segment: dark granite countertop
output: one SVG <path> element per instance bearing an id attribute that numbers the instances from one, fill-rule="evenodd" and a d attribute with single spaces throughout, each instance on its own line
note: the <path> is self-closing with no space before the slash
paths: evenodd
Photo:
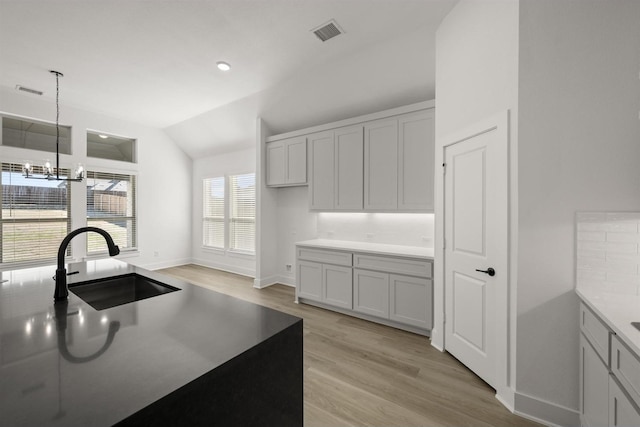
<path id="1" fill-rule="evenodd" d="M 95 278 L 137 273 L 176 287 L 181 290 L 148 299 L 97 311 L 70 291 L 67 309 L 66 346 L 73 359 L 61 355 L 53 299 L 55 266 L 41 267 L 1 272 L 0 301 L 0 423 L 4 425 L 70 425 L 75 426 L 112 425 L 203 375 L 299 321 L 298 318 L 247 302 L 112 259 L 68 264 L 67 270 L 80 272 L 69 277 L 69 285 Z"/>

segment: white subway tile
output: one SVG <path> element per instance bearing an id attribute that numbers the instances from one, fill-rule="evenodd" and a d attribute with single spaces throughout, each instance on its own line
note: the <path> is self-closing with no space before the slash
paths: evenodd
<path id="1" fill-rule="evenodd" d="M 597 241 L 602 242 L 606 240 L 607 233 L 603 231 L 578 231 L 577 235 L 578 241 Z"/>
<path id="2" fill-rule="evenodd" d="M 640 242 L 640 233 L 632 233 L 610 232 L 606 232 L 606 241 L 611 242 L 631 242 L 636 243 Z"/>

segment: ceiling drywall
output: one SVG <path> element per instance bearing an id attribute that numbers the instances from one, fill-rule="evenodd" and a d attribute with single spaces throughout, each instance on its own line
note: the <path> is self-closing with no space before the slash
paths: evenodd
<path id="1" fill-rule="evenodd" d="M 45 92 L 43 98 L 55 98 L 55 82 L 47 70 L 54 69 L 65 74 L 61 82 L 61 103 L 164 129 L 192 157 L 232 150 L 254 142 L 256 116 L 261 116 L 275 133 L 426 99 L 434 95 L 434 33 L 439 23 L 456 0 L 263 0 L 137 1 L 95 0 L 73 1 L 23 0 L 14 1 L 0 0 L 0 86 L 11 88 L 21 85 Z M 334 18 L 346 33 L 324 43 L 320 42 L 309 30 Z M 232 70 L 225 73 L 215 67 L 218 60 L 232 64 Z"/>

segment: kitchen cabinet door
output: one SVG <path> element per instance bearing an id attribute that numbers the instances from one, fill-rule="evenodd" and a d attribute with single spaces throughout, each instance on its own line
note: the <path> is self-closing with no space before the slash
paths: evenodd
<path id="1" fill-rule="evenodd" d="M 364 133 L 364 210 L 396 210 L 398 206 L 398 119 L 384 119 L 365 124 Z"/>
<path id="2" fill-rule="evenodd" d="M 322 264 L 305 261 L 298 261 L 297 270 L 297 297 L 306 298 L 317 301 L 322 301 Z"/>
<path id="3" fill-rule="evenodd" d="M 433 109 L 423 112 L 401 116 L 398 121 L 398 210 L 405 211 L 434 211 L 434 181 L 435 151 L 435 115 Z"/>
<path id="4" fill-rule="evenodd" d="M 335 169 L 336 173 L 335 182 L 335 210 L 363 210 L 363 126 L 356 126 L 345 128 L 335 130 L 335 142 L 336 158 Z"/>
<path id="5" fill-rule="evenodd" d="M 613 376 L 609 376 L 609 421 L 608 425 L 611 427 L 633 427 L 640 426 L 640 411 L 633 402 L 629 399 L 616 382 Z M 601 426 L 606 424 L 597 424 Z M 596 424 L 591 425 L 596 426 Z"/>
<path id="6" fill-rule="evenodd" d="M 352 269 L 349 267 L 330 265 L 323 265 L 323 301 L 334 306 L 348 309 L 352 309 L 353 292 L 352 287 Z"/>
<path id="7" fill-rule="evenodd" d="M 432 319 L 433 315 L 432 310 L 433 303 L 432 298 L 432 281 L 428 279 L 392 274 L 389 276 L 390 290 L 390 307 L 389 318 L 392 320 L 426 329 L 432 329 Z"/>
<path id="8" fill-rule="evenodd" d="M 315 210 L 334 210 L 334 204 L 335 166 L 335 156 L 334 135 L 333 131 L 327 131 L 314 134 L 309 137 L 309 148 L 311 152 L 310 165 L 310 178 L 309 197 L 310 209 Z"/>
<path id="9" fill-rule="evenodd" d="M 306 136 L 289 139 L 285 145 L 286 151 L 286 169 L 287 173 L 286 178 L 286 184 L 291 185 L 303 185 L 307 183 L 307 145 Z"/>
<path id="10" fill-rule="evenodd" d="M 267 173 L 267 186 L 276 186 L 285 184 L 286 168 L 286 156 L 285 143 L 282 141 L 277 141 L 266 144 L 266 151 Z"/>
<path id="11" fill-rule="evenodd" d="M 365 270 L 353 269 L 353 286 L 354 292 L 353 309 L 358 312 L 388 319 L 389 317 L 389 274 Z"/>
<path id="12" fill-rule="evenodd" d="M 609 374 L 608 370 L 594 349 L 582 333 L 580 336 L 580 417 L 583 426 L 588 426 L 595 427 L 608 425 L 609 411 Z"/>

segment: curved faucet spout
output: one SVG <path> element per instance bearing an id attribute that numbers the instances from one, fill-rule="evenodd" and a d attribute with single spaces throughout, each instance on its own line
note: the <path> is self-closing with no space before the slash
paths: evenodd
<path id="1" fill-rule="evenodd" d="M 55 282 L 54 300 L 57 301 L 66 300 L 68 297 L 68 291 L 66 279 L 67 277 L 67 273 L 65 268 L 64 259 L 67 248 L 72 239 L 79 234 L 87 232 L 95 232 L 103 236 L 107 244 L 110 257 L 111 256 L 117 256 L 120 252 L 119 247 L 114 242 L 110 234 L 104 230 L 96 227 L 82 227 L 70 232 L 63 240 L 58 251 L 57 262 L 57 266 L 55 278 Z"/>

